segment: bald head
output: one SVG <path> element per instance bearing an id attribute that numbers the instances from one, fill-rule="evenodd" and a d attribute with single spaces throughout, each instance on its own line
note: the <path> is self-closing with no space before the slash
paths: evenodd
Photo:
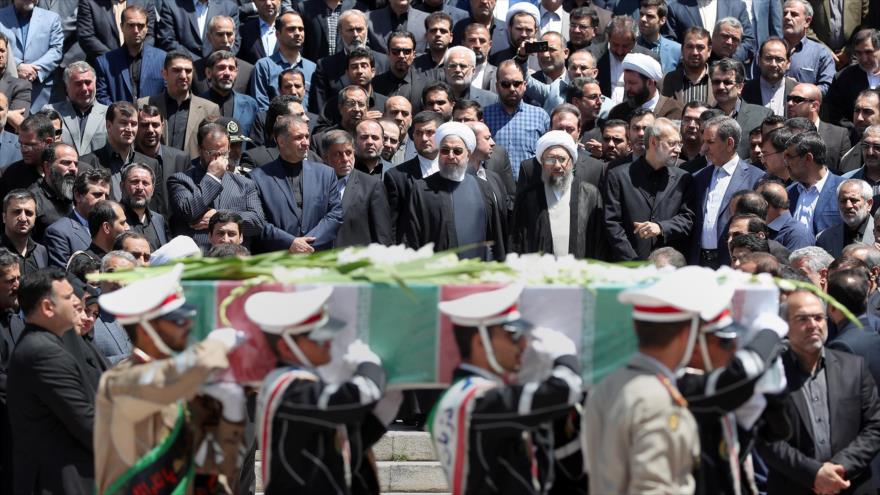
<path id="1" fill-rule="evenodd" d="M 479 166 L 481 162 L 489 159 L 494 148 L 495 144 L 489 129 L 482 121 L 471 121 L 463 123 L 473 131 L 476 139 L 476 146 L 474 151 L 471 155 L 471 161 Z"/>
<path id="2" fill-rule="evenodd" d="M 402 137 L 408 132 L 412 122 L 412 105 L 409 100 L 402 96 L 392 96 L 386 100 L 383 117 L 390 119 L 395 121 L 399 127 L 401 132 Z"/>
<path id="3" fill-rule="evenodd" d="M 817 86 L 809 83 L 799 83 L 791 91 L 786 102 L 789 118 L 794 117 L 803 117 L 808 119 L 813 123 L 818 117 L 819 108 L 822 102 L 822 96 L 821 92 Z"/>

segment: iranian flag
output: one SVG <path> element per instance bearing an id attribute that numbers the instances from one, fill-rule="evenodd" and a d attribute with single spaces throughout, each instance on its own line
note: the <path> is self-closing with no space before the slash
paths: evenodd
<path id="1" fill-rule="evenodd" d="M 460 360 L 449 320 L 438 312 L 437 303 L 495 287 L 486 285 L 418 285 L 406 287 L 386 285 L 350 284 L 335 286 L 330 302 L 331 316 L 346 323 L 346 327 L 333 342 L 333 355 L 341 355 L 349 342 L 355 338 L 363 339 L 382 359 L 391 385 L 404 388 L 446 387 L 453 370 Z M 578 347 L 585 385 L 595 383 L 626 362 L 635 350 L 635 340 L 631 320 L 631 308 L 616 301 L 620 286 L 581 287 L 577 286 L 529 286 L 524 291 L 519 305 L 523 317 L 535 325 L 559 330 L 571 337 Z M 231 375 L 238 382 L 259 382 L 277 363 L 262 334 L 244 315 L 244 303 L 251 294 L 261 291 L 295 291 L 314 287 L 266 284 L 249 287 L 237 281 L 184 281 L 186 300 L 199 308 L 191 338 L 198 341 L 215 328 L 226 326 L 220 316 L 221 309 L 229 319 L 228 325 L 248 333 L 248 342 L 233 353 Z M 320 371 L 327 380 L 347 376 L 348 372 L 330 364 Z"/>

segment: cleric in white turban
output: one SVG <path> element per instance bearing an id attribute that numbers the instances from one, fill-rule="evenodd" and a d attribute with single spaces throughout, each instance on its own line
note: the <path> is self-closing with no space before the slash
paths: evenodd
<path id="1" fill-rule="evenodd" d="M 629 122 L 635 111 L 639 109 L 649 110 L 656 117 L 663 117 L 675 120 L 681 119 L 682 103 L 677 100 L 666 97 L 660 94 L 658 84 L 663 78 L 663 73 L 660 63 L 650 55 L 642 53 L 628 53 L 621 64 L 623 71 L 623 81 L 625 89 L 625 100 L 613 108 L 608 115 L 607 120 L 619 119 Z M 643 150 L 644 146 L 633 146 L 634 150 Z M 636 158 L 641 155 L 634 152 Z"/>
<path id="2" fill-rule="evenodd" d="M 501 214 L 507 210 L 496 198 L 489 183 L 468 172 L 470 154 L 476 149 L 476 138 L 474 133 L 467 125 L 457 122 L 447 122 L 437 128 L 434 137 L 438 152 L 438 172 L 414 183 L 406 214 L 409 220 L 404 226 L 404 240 L 408 246 L 417 249 L 429 243 L 434 243 L 434 250 L 439 251 L 464 246 L 476 246 L 459 253 L 460 258 L 479 258 L 485 260 L 502 260 L 505 255 L 505 240 Z"/>
<path id="3" fill-rule="evenodd" d="M 659 81 L 663 79 L 663 72 L 660 63 L 654 58 L 648 55 L 640 53 L 628 53 L 625 57 L 622 63 L 622 69 L 634 71 L 654 81 Z"/>

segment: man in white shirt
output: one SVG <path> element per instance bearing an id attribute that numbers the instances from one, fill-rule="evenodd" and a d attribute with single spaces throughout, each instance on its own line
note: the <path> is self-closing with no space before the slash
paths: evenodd
<path id="1" fill-rule="evenodd" d="M 569 13 L 562 8 L 563 0 L 541 0 L 539 5 L 540 21 L 540 25 L 539 30 L 542 35 L 548 32 L 554 32 L 561 33 L 567 43 L 569 28 Z"/>

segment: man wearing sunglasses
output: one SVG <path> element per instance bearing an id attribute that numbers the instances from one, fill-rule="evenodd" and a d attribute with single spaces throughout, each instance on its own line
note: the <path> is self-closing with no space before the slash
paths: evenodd
<path id="1" fill-rule="evenodd" d="M 332 493 L 379 494 L 379 483 L 370 452 L 372 445 L 380 439 L 395 416 L 400 405 L 401 394 L 385 394 L 386 374 L 379 357 L 363 342 L 356 340 L 348 346 L 338 365 L 347 372 L 347 379 L 333 383 L 325 382 L 317 372 L 316 367 L 331 364 L 331 342 L 347 324 L 331 317 L 329 306 L 333 287 L 325 287 L 294 292 L 257 292 L 245 301 L 245 314 L 262 332 L 279 365 L 264 378 L 257 405 L 257 434 L 263 458 L 261 465 L 263 487 L 267 495 L 299 493 Z"/>
<path id="2" fill-rule="evenodd" d="M 839 163 L 842 156 L 852 146 L 848 131 L 844 128 L 821 120 L 819 112 L 823 97 L 819 87 L 813 84 L 801 83 L 794 87 L 786 98 L 788 118 L 801 117 L 805 118 L 815 125 L 826 147 L 825 163 L 832 172 L 839 173 Z"/>
<path id="3" fill-rule="evenodd" d="M 880 92 L 872 89 L 865 89 L 859 93 L 855 100 L 852 118 L 853 127 L 850 131 L 850 138 L 855 144 L 841 158 L 839 166 L 841 173 L 850 172 L 859 168 L 864 164 L 862 154 L 862 142 L 867 128 L 880 123 Z"/>
<path id="4" fill-rule="evenodd" d="M 736 150 L 739 157 L 745 160 L 750 156 L 748 136 L 753 129 L 760 127 L 765 119 L 774 113 L 768 108 L 746 102 L 741 98 L 745 79 L 745 68 L 741 61 L 730 58 L 725 58 L 712 63 L 709 73 L 711 88 L 719 109 L 732 118 L 740 125 L 742 135 Z"/>
<path id="5" fill-rule="evenodd" d="M 451 322 L 453 335 L 462 360 L 452 375 L 453 384 L 444 394 L 432 412 L 428 423 L 436 451 L 453 493 L 482 494 L 547 493 L 547 471 L 535 459 L 554 459 L 553 433 L 539 428 L 541 424 L 565 417 L 581 397 L 582 387 L 575 345 L 566 335 L 548 328 L 536 328 L 522 319 L 518 304 L 523 288 L 520 284 L 499 288 L 439 303 L 439 309 Z M 544 380 L 507 380 L 523 368 L 522 358 L 528 346 L 549 371 Z"/>
<path id="6" fill-rule="evenodd" d="M 182 265 L 178 265 L 170 273 L 138 281 L 99 298 L 100 308 L 118 317 L 133 345 L 132 356 L 104 373 L 98 390 L 95 417 L 95 482 L 100 493 L 133 493 L 150 489 L 159 478 L 167 486 L 180 491 L 205 489 L 212 486 L 228 487 L 235 492 L 239 471 L 238 461 L 246 414 L 244 390 L 231 382 L 212 382 L 216 374 L 229 366 L 227 355 L 244 341 L 244 333 L 230 328 L 216 329 L 199 343 L 186 347 L 196 313 L 195 306 L 187 304 L 180 283 Z M 214 412 L 209 414 L 200 406 L 207 401 L 216 401 Z M 207 432 L 214 436 L 215 442 L 200 442 Z M 199 449 L 206 449 L 207 456 L 195 456 Z M 157 449 L 163 455 L 152 455 Z"/>

